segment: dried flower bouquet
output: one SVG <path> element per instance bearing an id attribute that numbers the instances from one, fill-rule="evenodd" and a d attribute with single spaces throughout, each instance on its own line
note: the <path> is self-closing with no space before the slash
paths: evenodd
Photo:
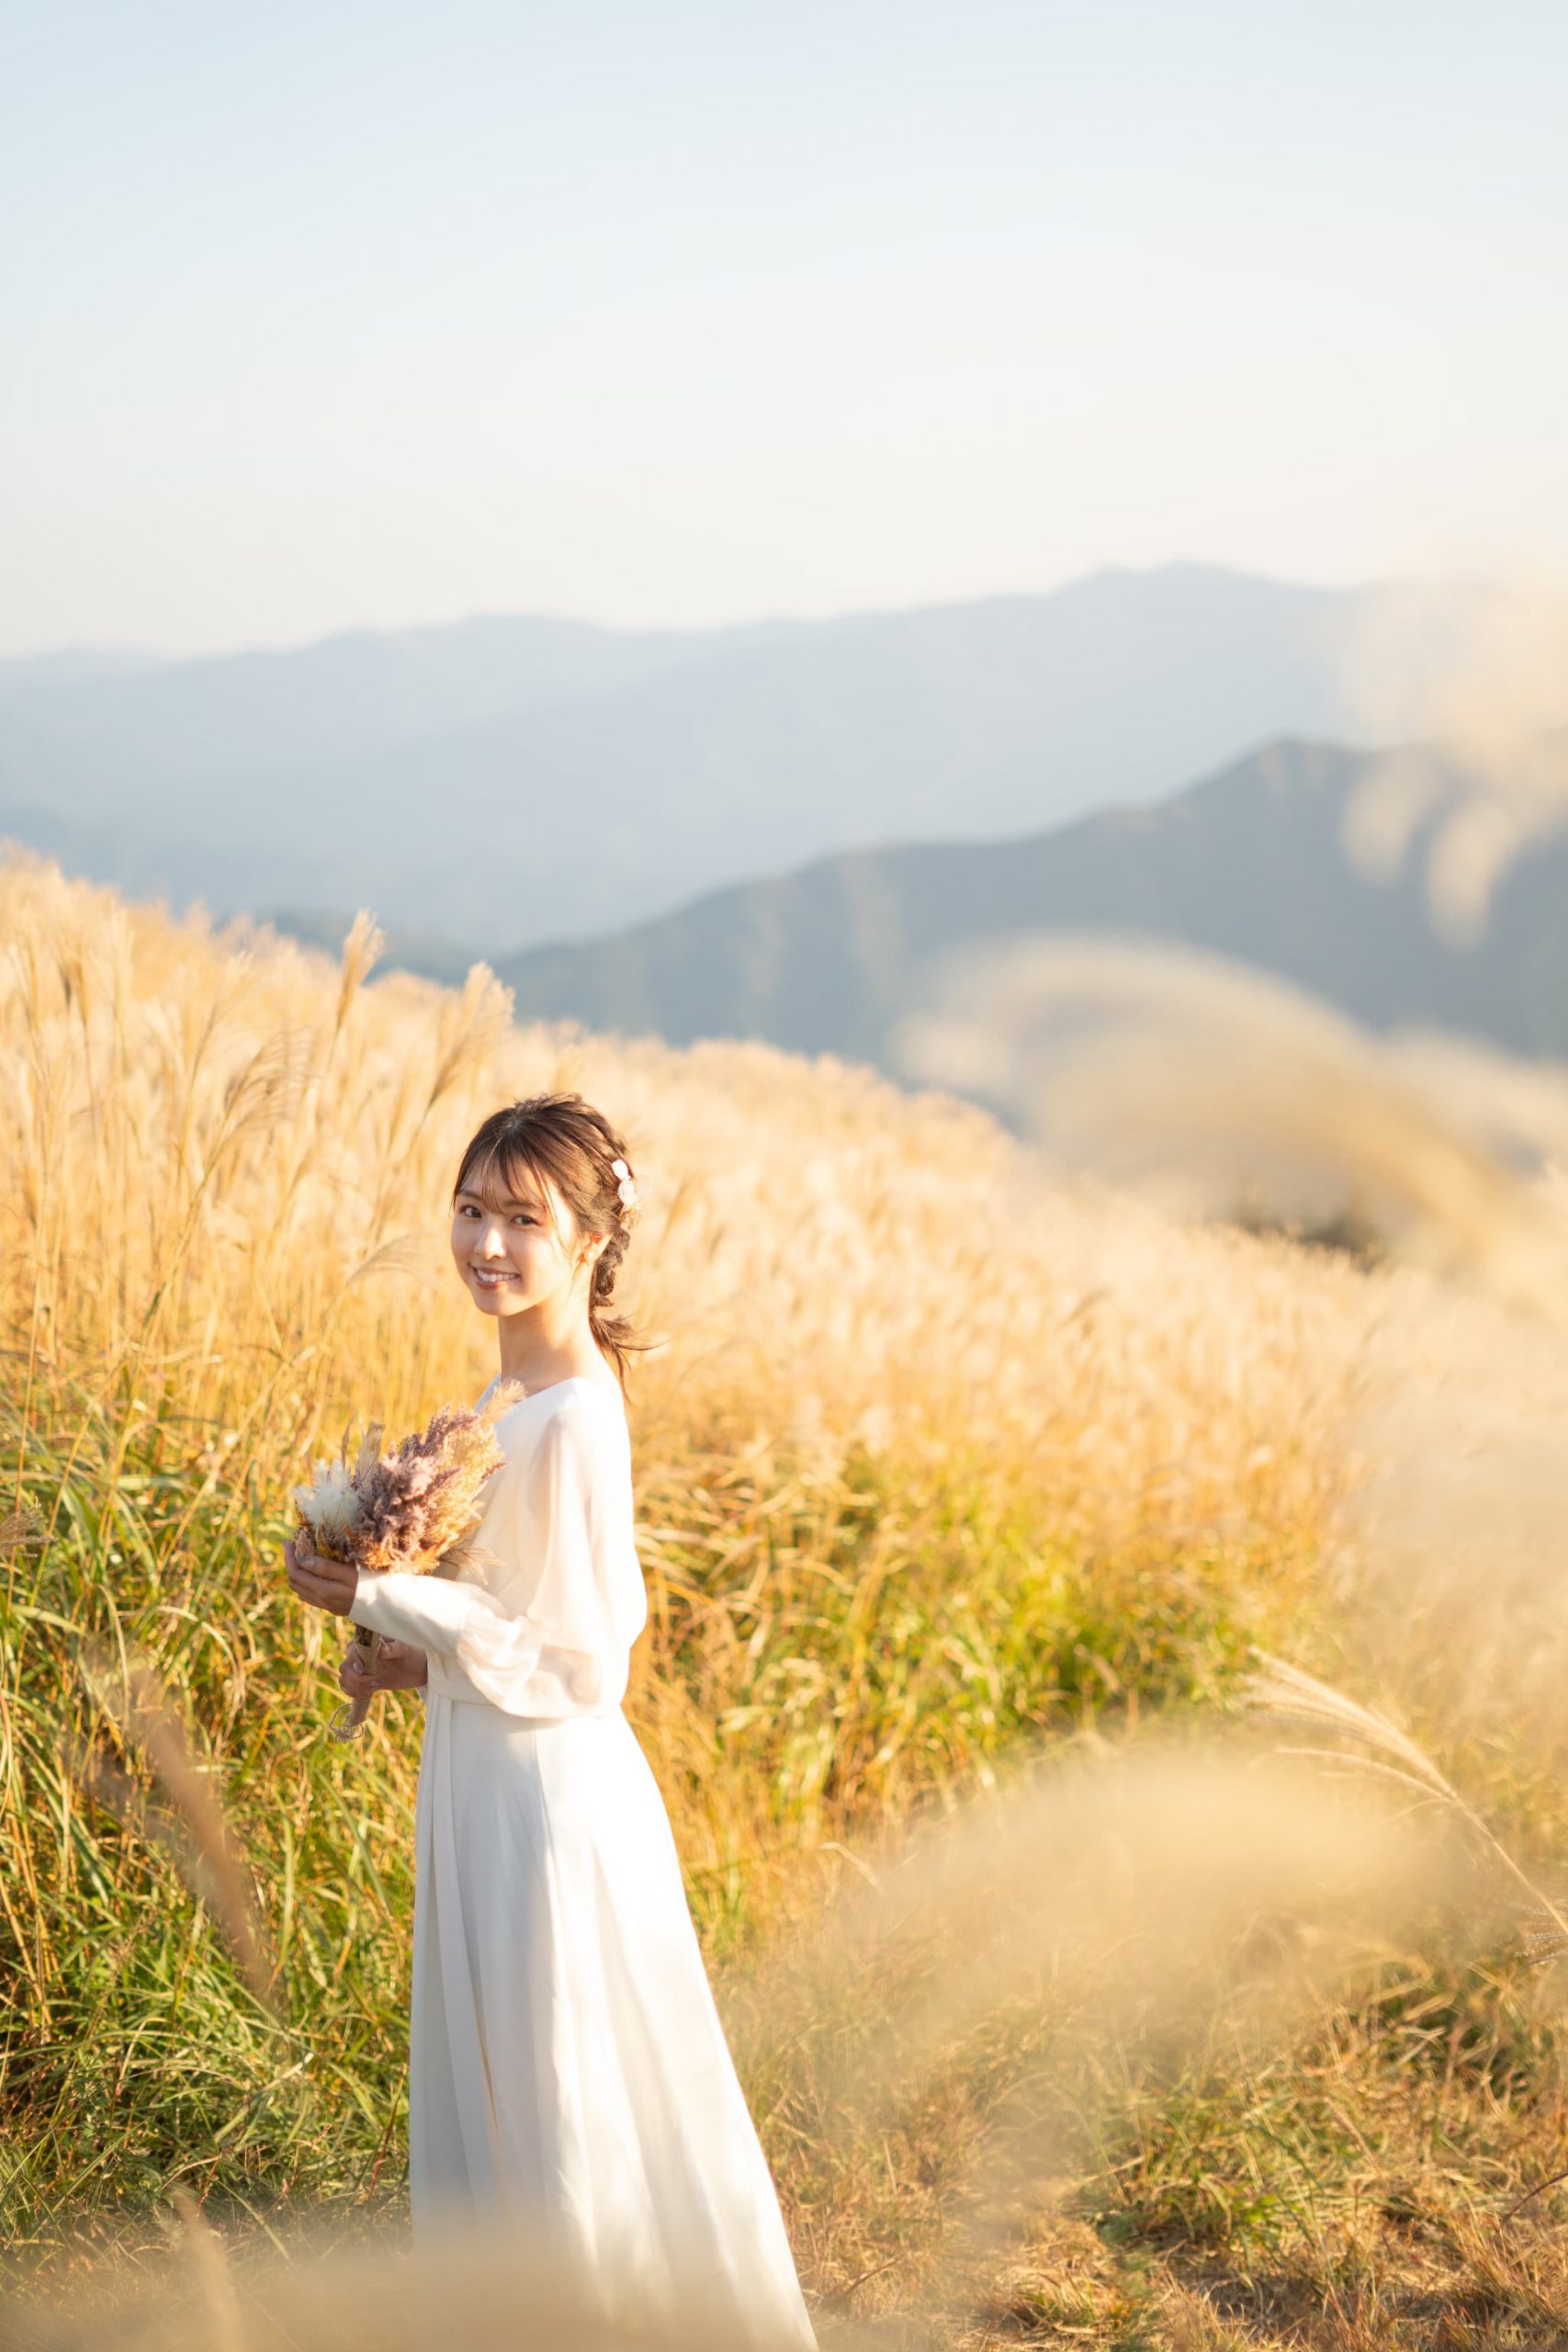
<path id="1" fill-rule="evenodd" d="M 493 1429 L 497 1419 L 527 1392 L 520 1382 L 504 1380 L 479 1408 L 442 1406 L 424 1428 L 407 1436 L 389 1453 L 379 1452 L 384 1424 L 369 1424 L 351 1469 L 345 1442 L 335 1460 L 316 1460 L 312 1478 L 291 1490 L 302 1528 L 321 1555 L 372 1573 L 394 1569 L 454 1576 L 466 1565 L 482 1565 L 484 1554 L 474 1539 L 482 1517 L 479 1498 L 489 1478 L 506 1457 Z M 340 1706 L 330 1725 L 333 1736 L 344 1741 L 356 1737 L 369 1711 L 370 1694 Z M 355 1625 L 351 1638 L 372 1664 L 379 1648 L 379 1635 Z"/>

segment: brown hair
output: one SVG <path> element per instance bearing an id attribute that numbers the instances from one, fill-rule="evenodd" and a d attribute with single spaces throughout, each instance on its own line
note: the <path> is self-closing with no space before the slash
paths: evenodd
<path id="1" fill-rule="evenodd" d="M 619 1158 L 630 1170 L 631 1161 L 625 1140 L 596 1108 L 576 1092 L 536 1095 L 516 1100 L 491 1114 L 475 1132 L 463 1152 L 453 1188 L 453 1207 L 459 1193 L 493 1168 L 509 1183 L 521 1166 L 547 1194 L 552 1188 L 582 1227 L 609 1237 L 593 1267 L 589 1297 L 589 1323 L 595 1342 L 613 1364 L 625 1395 L 629 1355 L 653 1344 L 637 1336 L 629 1319 L 610 1308 L 615 1282 L 629 1239 L 631 1215 L 622 1203 L 613 1162 Z"/>

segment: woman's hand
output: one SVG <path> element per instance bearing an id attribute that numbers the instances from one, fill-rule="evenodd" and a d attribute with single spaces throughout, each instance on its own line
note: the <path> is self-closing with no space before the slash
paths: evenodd
<path id="1" fill-rule="evenodd" d="M 296 1596 L 308 1604 L 346 1617 L 355 1599 L 358 1575 L 353 1564 L 334 1562 L 316 1553 L 308 1534 L 302 1533 L 285 1544 L 284 1555 L 290 1585 Z"/>
<path id="2" fill-rule="evenodd" d="M 358 1645 L 352 1645 L 340 1665 L 339 1686 L 351 1700 L 387 1690 L 418 1688 L 427 1682 L 427 1657 L 424 1650 L 388 1636 L 381 1636 L 374 1664 L 367 1664 L 364 1651 Z"/>

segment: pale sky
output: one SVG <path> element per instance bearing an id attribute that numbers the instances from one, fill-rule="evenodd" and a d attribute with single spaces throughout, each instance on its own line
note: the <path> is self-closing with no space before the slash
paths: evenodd
<path id="1" fill-rule="evenodd" d="M 1568 569 L 1568 6 L 1556 0 L 440 0 L 9 1 L 0 71 L 0 653 L 98 642 L 186 652 L 498 612 L 547 611 L 618 623 L 688 625 L 1043 589 L 1095 566 L 1194 557 L 1323 582 L 1425 570 Z"/>

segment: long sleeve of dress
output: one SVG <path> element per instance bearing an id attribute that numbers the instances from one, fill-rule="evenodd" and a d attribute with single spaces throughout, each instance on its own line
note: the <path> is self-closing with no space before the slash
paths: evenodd
<path id="1" fill-rule="evenodd" d="M 486 1700 L 518 1715 L 563 1716 L 617 1702 L 626 1684 L 631 1644 L 647 1620 L 646 1594 L 633 1534 L 629 1466 L 623 1432 L 599 1404 L 576 1396 L 554 1409 L 523 1453 L 495 1473 L 478 1535 L 500 1565 L 485 1583 L 399 1571 L 360 1573 L 349 1615 L 355 1623 L 420 1646 L 452 1663 Z"/>

